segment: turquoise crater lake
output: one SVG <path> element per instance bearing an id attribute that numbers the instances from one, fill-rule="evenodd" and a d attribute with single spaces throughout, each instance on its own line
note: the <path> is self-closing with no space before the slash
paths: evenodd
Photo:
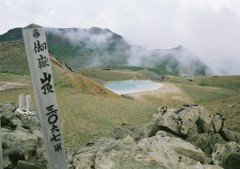
<path id="1" fill-rule="evenodd" d="M 163 85 L 164 84 L 160 83 L 150 80 L 126 80 L 122 81 L 118 81 L 110 82 L 105 85 L 106 88 L 112 91 L 117 94 L 125 94 L 130 93 L 143 92 L 155 90 L 163 86 Z"/>

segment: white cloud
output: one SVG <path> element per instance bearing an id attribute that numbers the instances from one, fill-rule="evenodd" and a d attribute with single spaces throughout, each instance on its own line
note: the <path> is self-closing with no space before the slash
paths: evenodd
<path id="1" fill-rule="evenodd" d="M 195 53 L 211 66 L 219 70 L 225 65 L 226 58 L 230 67 L 240 74 L 240 66 L 233 61 L 239 61 L 240 50 L 238 46 L 240 43 L 240 0 L 114 0 L 80 0 L 63 0 L 59 1 L 55 0 L 41 0 L 37 1 L 29 0 L 2 0 L 0 7 L 0 18 L 1 22 L 0 33 L 1 34 L 14 27 L 25 26 L 31 23 L 34 23 L 45 26 L 60 27 L 77 27 L 86 28 L 96 26 L 107 28 L 125 37 L 131 44 L 140 45 L 147 48 L 170 48 L 181 45 L 191 50 Z"/>

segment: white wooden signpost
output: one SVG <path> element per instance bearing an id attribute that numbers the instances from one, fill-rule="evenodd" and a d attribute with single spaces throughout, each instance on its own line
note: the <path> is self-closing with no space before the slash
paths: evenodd
<path id="1" fill-rule="evenodd" d="M 24 105 L 23 100 L 23 94 L 19 95 L 19 110 L 23 110 L 23 103 Z"/>
<path id="2" fill-rule="evenodd" d="M 26 109 L 27 111 L 31 111 L 31 97 L 32 96 L 28 95 L 26 97 Z"/>
<path id="3" fill-rule="evenodd" d="M 63 138 L 60 126 L 59 113 L 59 109 L 57 104 L 53 79 L 48 50 L 45 33 L 43 28 L 39 26 L 35 25 L 30 25 L 22 29 L 22 30 L 26 52 L 31 75 L 34 89 L 36 104 L 37 102 L 38 114 L 40 119 L 42 131 L 45 143 L 49 165 L 49 169 L 67 169 L 66 157 L 65 154 Z"/>

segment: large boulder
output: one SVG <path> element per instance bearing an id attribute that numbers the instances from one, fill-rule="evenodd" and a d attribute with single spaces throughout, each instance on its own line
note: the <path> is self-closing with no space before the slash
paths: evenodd
<path id="1" fill-rule="evenodd" d="M 208 133 L 213 131 L 212 124 L 212 115 L 210 115 L 207 111 L 207 110 L 202 107 L 199 109 L 202 111 L 199 111 L 199 118 L 196 122 L 197 127 L 198 131 L 198 133 Z"/>
<path id="2" fill-rule="evenodd" d="M 73 158 L 73 168 L 84 169 L 89 169 L 93 168 L 98 169 L 127 169 L 131 168 L 148 169 L 156 169 L 160 168 L 167 169 L 184 169 L 188 166 L 197 164 L 197 162 L 201 162 L 203 164 L 207 164 L 208 159 L 205 155 L 200 149 L 185 141 L 179 138 L 163 137 L 158 135 L 150 138 L 141 139 L 137 144 L 132 137 L 128 136 L 120 140 L 112 139 L 102 139 L 95 142 L 89 147 L 85 147 L 80 149 Z"/>
<path id="3" fill-rule="evenodd" d="M 189 134 L 194 133 L 196 133 L 198 130 L 196 123 L 198 120 L 202 111 L 207 111 L 202 108 L 203 107 L 195 106 L 184 106 L 178 109 L 172 108 L 168 108 L 164 107 L 159 109 L 158 110 L 153 116 L 151 123 L 153 123 L 153 127 L 151 131 L 150 129 L 149 136 L 152 136 L 157 133 L 158 130 L 164 130 L 172 133 L 183 138 L 186 138 Z"/>
<path id="4" fill-rule="evenodd" d="M 173 138 L 166 136 L 167 137 L 155 136 L 154 137 L 146 138 L 142 139 L 138 144 L 138 148 L 140 149 L 142 154 L 138 154 L 138 155 L 143 161 L 148 160 L 149 160 L 150 156 L 152 161 L 153 160 L 169 168 L 186 168 L 186 166 L 196 164 L 198 161 L 205 165 L 208 161 L 208 159 L 205 155 L 202 150 L 187 142 L 179 138 Z"/>
<path id="5" fill-rule="evenodd" d="M 180 109 L 182 111 L 177 110 L 176 112 L 179 116 L 180 120 L 181 118 L 182 123 L 180 127 L 181 129 L 179 134 L 185 137 L 187 137 L 193 133 L 199 132 L 196 124 L 197 121 L 200 117 L 201 112 L 205 112 L 205 109 L 202 109 L 204 108 L 197 106 L 188 107 L 190 106 L 187 107 L 182 107 L 184 108 Z"/>
<path id="6" fill-rule="evenodd" d="M 130 136 L 136 140 L 136 141 L 139 140 L 145 136 L 143 128 L 129 124 L 127 124 L 123 123 L 122 125 L 115 128 L 112 134 L 113 137 L 117 139 L 122 139 L 128 136 Z"/>

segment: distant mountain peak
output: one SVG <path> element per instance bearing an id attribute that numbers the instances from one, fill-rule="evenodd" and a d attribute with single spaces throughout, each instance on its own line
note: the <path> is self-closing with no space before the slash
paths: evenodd
<path id="1" fill-rule="evenodd" d="M 106 28 L 105 29 L 98 27 L 91 27 L 89 31 L 92 33 L 97 33 L 95 34 L 104 33 L 111 32 L 111 33 L 113 32 Z"/>
<path id="2" fill-rule="evenodd" d="M 43 27 L 34 23 L 32 23 L 30 24 L 23 28 L 26 28 L 24 29 L 30 28 L 34 28 Z"/>
<path id="3" fill-rule="evenodd" d="M 180 45 L 171 49 L 173 50 L 182 51 L 187 50 L 187 49 Z"/>

